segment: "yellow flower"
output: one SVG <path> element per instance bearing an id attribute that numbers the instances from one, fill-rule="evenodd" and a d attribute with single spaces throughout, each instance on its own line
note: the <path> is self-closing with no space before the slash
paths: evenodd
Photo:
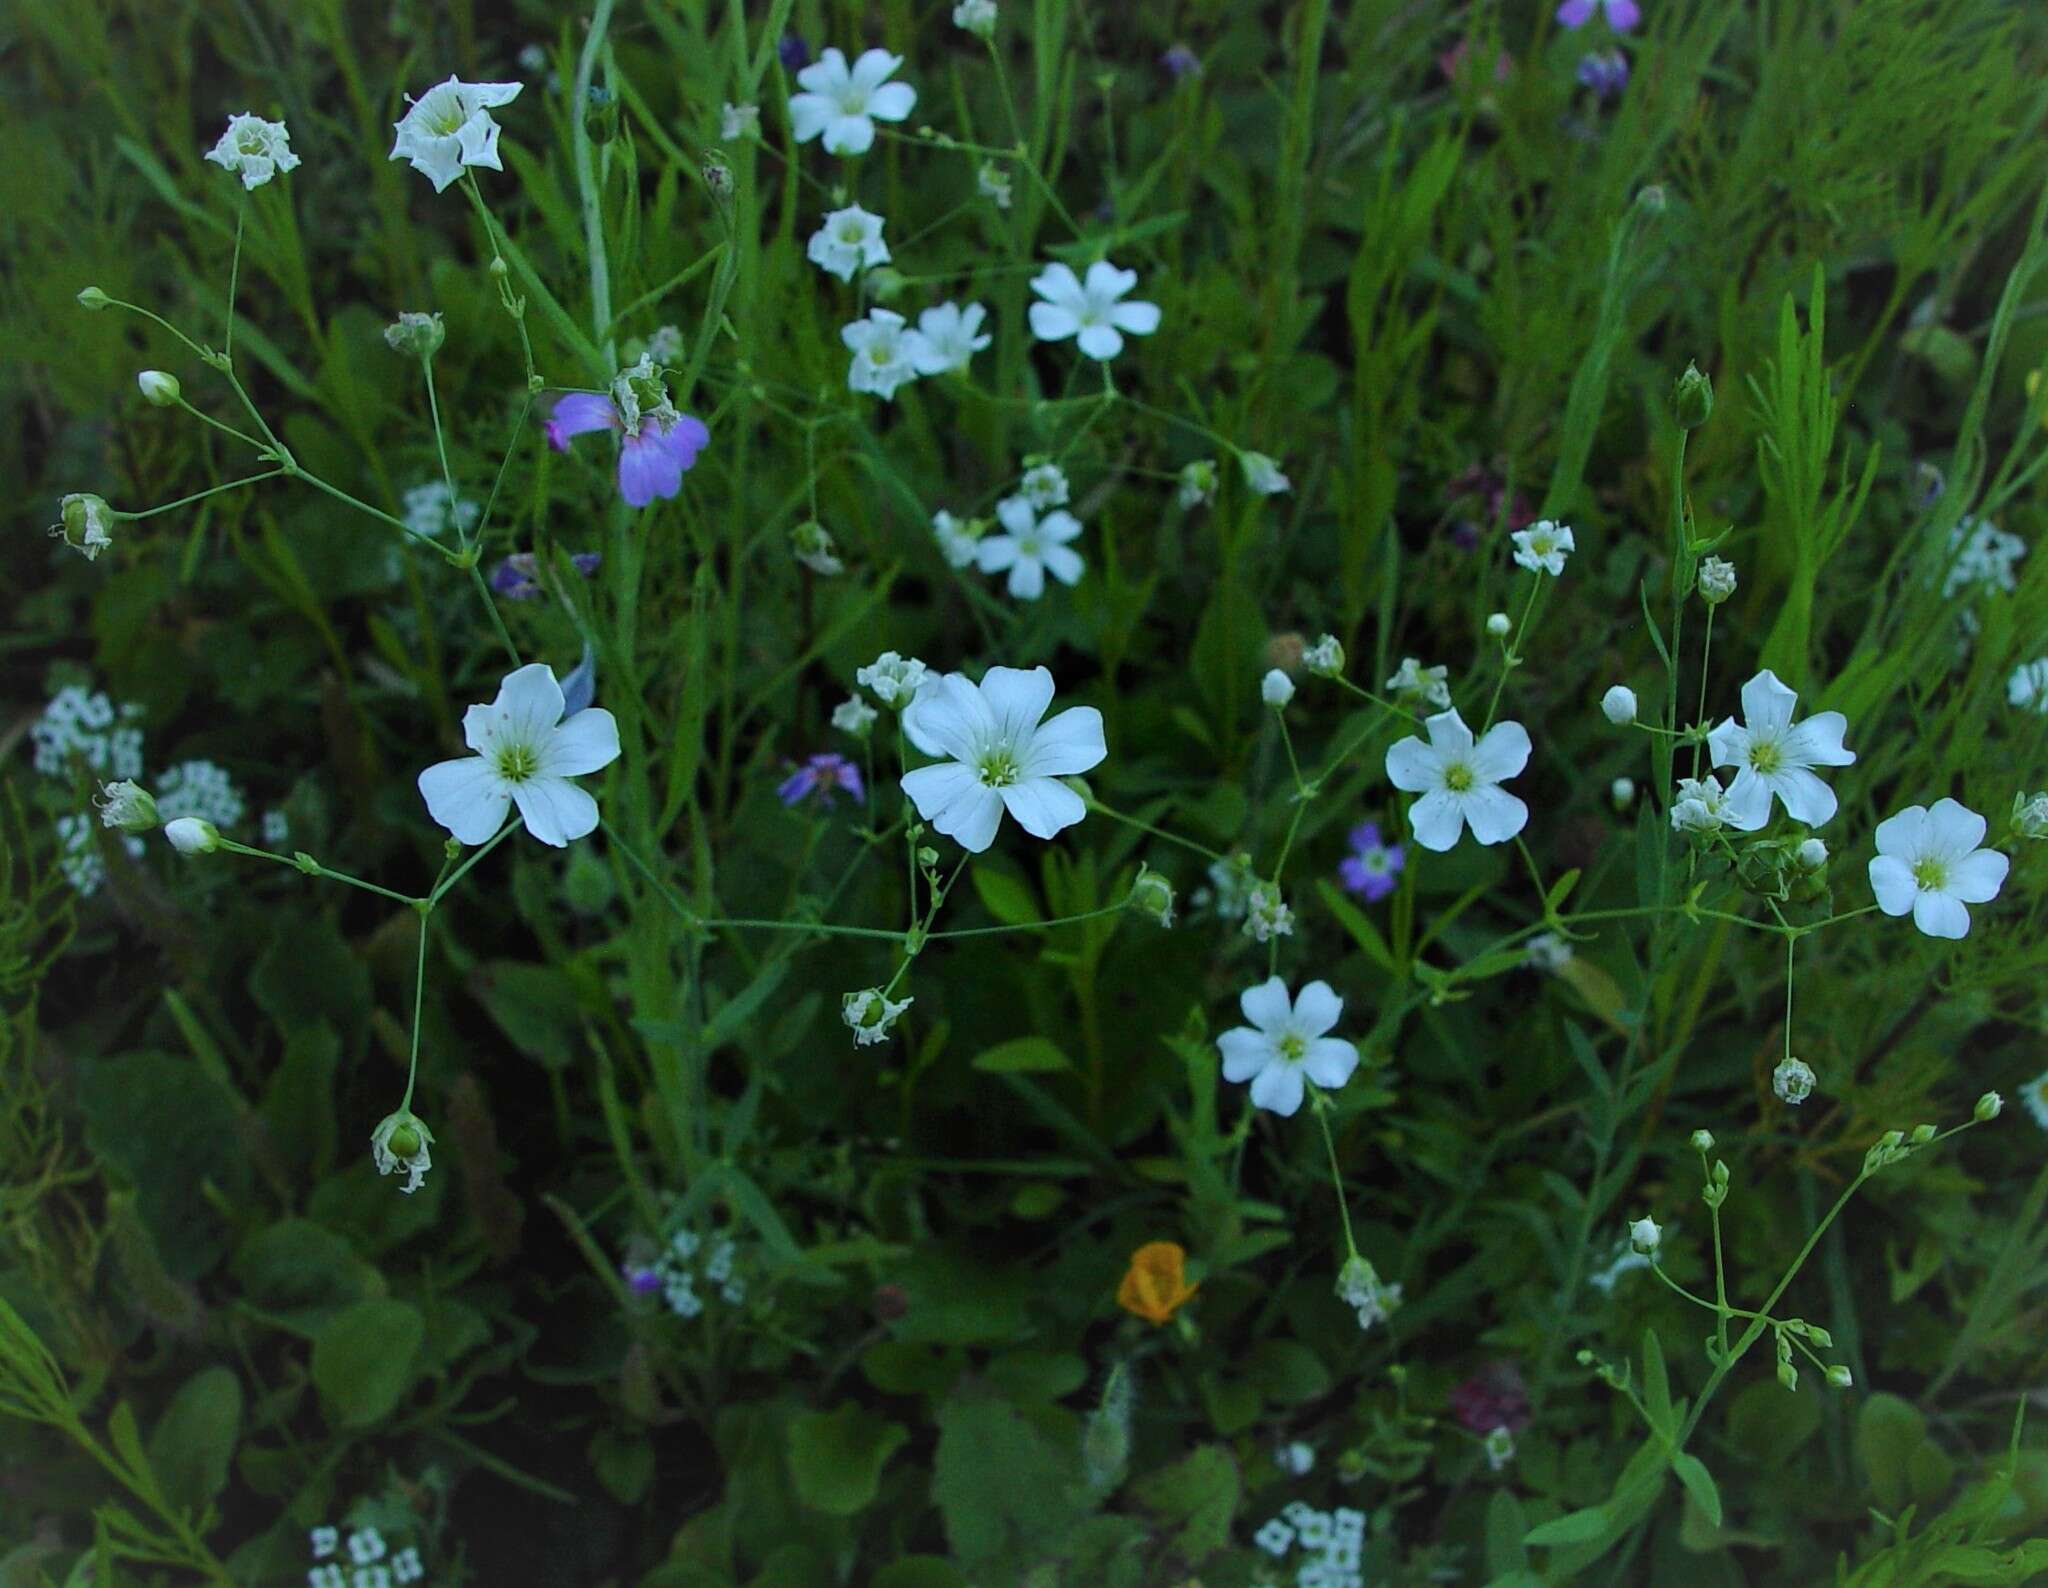
<path id="1" fill-rule="evenodd" d="M 1194 1296 L 1198 1287 L 1185 1283 L 1185 1251 L 1176 1242 L 1149 1242 L 1135 1251 L 1117 1292 L 1118 1303 L 1126 1310 L 1158 1326 L 1169 1322 L 1177 1309 Z"/>

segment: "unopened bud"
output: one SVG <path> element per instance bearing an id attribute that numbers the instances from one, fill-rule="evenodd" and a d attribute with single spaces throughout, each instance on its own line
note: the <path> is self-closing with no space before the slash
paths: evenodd
<path id="1" fill-rule="evenodd" d="M 1825 864 L 1828 857 L 1828 851 L 1825 843 L 1817 838 L 1808 838 L 1800 843 L 1795 851 L 1796 862 L 1804 870 L 1815 871 Z"/>
<path id="2" fill-rule="evenodd" d="M 1485 625 L 1486 632 L 1491 636 L 1497 638 L 1507 638 L 1512 626 L 1509 617 L 1504 611 L 1496 611 L 1487 618 Z"/>
<path id="3" fill-rule="evenodd" d="M 388 346 L 395 352 L 425 360 L 431 358 L 445 341 L 445 328 L 440 314 L 411 311 L 401 311 L 393 323 L 385 328 L 383 335 Z"/>
<path id="4" fill-rule="evenodd" d="M 137 374 L 138 388 L 146 401 L 156 406 L 167 407 L 176 405 L 181 399 L 181 386 L 176 377 L 168 372 L 157 370 L 145 370 Z"/>
<path id="5" fill-rule="evenodd" d="M 215 825 L 201 818 L 185 817 L 168 822 L 163 829 L 165 837 L 180 854 L 191 856 L 212 853 L 220 847 L 220 836 Z"/>
<path id="6" fill-rule="evenodd" d="M 1161 874 L 1141 866 L 1140 874 L 1134 883 L 1127 902 L 1132 909 L 1155 920 L 1161 927 L 1171 927 L 1174 915 L 1175 893 L 1169 881 Z"/>
<path id="7" fill-rule="evenodd" d="M 1715 1140 L 1711 1132 L 1705 1129 L 1697 1129 L 1692 1134 L 1690 1140 L 1691 1146 L 1698 1152 L 1702 1154 L 1710 1152 L 1715 1144 Z"/>
<path id="8" fill-rule="evenodd" d="M 111 301 L 103 291 L 95 286 L 88 286 L 76 294 L 76 300 L 80 306 L 90 311 L 98 311 L 108 307 Z"/>
<path id="9" fill-rule="evenodd" d="M 1676 381 L 1673 394 L 1673 404 L 1676 420 L 1682 428 L 1689 430 L 1703 426 L 1710 418 L 1713 406 L 1713 389 L 1710 377 L 1689 362 L 1687 368 Z"/>
<path id="10" fill-rule="evenodd" d="M 616 98 L 609 90 L 592 84 L 587 90 L 583 113 L 583 125 L 586 136 L 594 143 L 600 145 L 609 143 L 617 134 L 619 123 L 619 106 Z"/>
<path id="11" fill-rule="evenodd" d="M 1710 606 L 1717 606 L 1729 598 L 1735 591 L 1737 584 L 1737 572 L 1733 564 L 1721 558 L 1709 556 L 1703 560 L 1697 571 L 1697 586 L 1702 600 Z"/>
<path id="12" fill-rule="evenodd" d="M 731 166 L 721 154 L 714 150 L 706 153 L 701 162 L 700 173 L 707 190 L 720 205 L 729 202 L 734 194 L 736 183 Z"/>
<path id="13" fill-rule="evenodd" d="M 1974 1107 L 1973 1118 L 1978 1122 L 1988 1122 L 1996 1119 L 2002 1111 L 2003 1103 L 2001 1095 L 1994 1090 L 1982 1095 Z"/>
<path id="14" fill-rule="evenodd" d="M 1933 1140 L 1937 1134 L 1936 1126 L 1924 1123 L 1915 1127 L 1910 1134 L 1909 1141 L 1912 1145 L 1923 1145 Z"/>
<path id="15" fill-rule="evenodd" d="M 1796 1367 L 1789 1359 L 1780 1361 L 1777 1366 L 1777 1377 L 1782 1386 L 1789 1391 L 1796 1391 L 1799 1375 Z"/>
<path id="16" fill-rule="evenodd" d="M 1853 1386 L 1853 1375 L 1848 1367 L 1837 1364 L 1828 1368 L 1825 1381 L 1832 1387 L 1839 1389 L 1847 1389 Z"/>

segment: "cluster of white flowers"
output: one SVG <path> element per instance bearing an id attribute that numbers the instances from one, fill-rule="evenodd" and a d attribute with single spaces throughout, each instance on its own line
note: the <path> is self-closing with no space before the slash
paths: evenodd
<path id="1" fill-rule="evenodd" d="M 1570 942 L 1554 931 L 1546 931 L 1533 935 L 1525 945 L 1525 961 L 1534 969 L 1555 975 L 1573 960 L 1575 952 Z"/>
<path id="2" fill-rule="evenodd" d="M 160 819 L 165 822 L 194 816 L 223 829 L 241 821 L 246 811 L 246 801 L 225 770 L 210 760 L 194 759 L 172 765 L 156 781 L 154 792 Z"/>
<path id="3" fill-rule="evenodd" d="M 1300 1501 L 1292 1501 L 1257 1530 L 1253 1545 L 1278 1560 L 1298 1548 L 1313 1557 L 1302 1563 L 1294 1579 L 1295 1588 L 1363 1588 L 1362 1556 L 1366 1530 L 1366 1513 L 1353 1507 L 1339 1507 L 1327 1513 Z"/>
<path id="4" fill-rule="evenodd" d="M 481 504 L 473 500 L 456 497 L 444 480 L 426 482 L 408 489 L 403 495 L 402 516 L 407 527 L 415 534 L 437 539 L 453 526 L 465 535 L 476 526 L 481 514 Z"/>
<path id="5" fill-rule="evenodd" d="M 307 1573 L 307 1588 L 402 1588 L 421 1581 L 426 1574 L 417 1547 L 409 1545 L 393 1553 L 376 1526 L 351 1527 L 345 1543 L 346 1562 L 340 1558 L 345 1550 L 339 1527 L 324 1525 L 310 1529 L 309 1540 L 313 1560 L 325 1563 L 312 1567 Z"/>
<path id="6" fill-rule="evenodd" d="M 90 897 L 105 881 L 105 863 L 97 846 L 96 829 L 98 824 L 83 813 L 66 813 L 55 817 L 58 871 L 80 897 Z M 124 833 L 119 840 L 132 857 L 140 858 L 146 850 L 143 840 Z"/>
<path id="7" fill-rule="evenodd" d="M 735 1307 L 746 1304 L 748 1288 L 740 1268 L 741 1250 L 735 1238 L 719 1232 L 706 1239 L 694 1230 L 684 1229 L 676 1231 L 650 1260 L 630 1256 L 622 1268 L 628 1287 L 635 1295 L 658 1296 L 664 1306 L 679 1317 L 691 1320 L 704 1312 L 707 1300 L 714 1299 Z"/>
<path id="8" fill-rule="evenodd" d="M 843 325 L 840 339 L 852 355 L 848 375 L 848 388 L 890 401 L 904 383 L 965 368 L 975 352 L 989 346 L 993 336 L 980 328 L 987 312 L 979 302 L 962 305 L 950 302 L 923 310 L 916 328 L 911 328 L 903 315 L 883 308 L 871 308 L 865 318 Z"/>
<path id="9" fill-rule="evenodd" d="M 137 724 L 144 714 L 142 706 L 130 702 L 116 706 L 105 693 L 91 691 L 80 685 L 66 685 L 55 694 L 30 730 L 33 765 L 38 772 L 61 777 L 81 767 L 111 779 L 139 778 L 143 768 L 143 731 Z"/>
<path id="10" fill-rule="evenodd" d="M 1987 521 L 1965 516 L 1951 531 L 1949 542 L 1951 555 L 1941 593 L 1950 598 L 1977 585 L 2009 594 L 2017 588 L 2016 566 L 2027 550 L 2025 541 Z M 1965 612 L 1965 625 L 1975 629 L 1975 615 Z"/>

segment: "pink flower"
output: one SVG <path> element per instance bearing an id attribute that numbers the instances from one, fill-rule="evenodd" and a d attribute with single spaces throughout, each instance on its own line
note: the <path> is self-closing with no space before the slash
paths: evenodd
<path id="1" fill-rule="evenodd" d="M 648 412 L 632 428 L 613 399 L 596 393 L 572 392 L 559 399 L 545 425 L 546 439 L 555 450 L 568 451 L 570 437 L 597 430 L 610 430 L 621 436 L 617 480 L 622 499 L 635 508 L 645 507 L 657 498 L 670 499 L 679 493 L 683 475 L 709 440 L 708 429 L 698 418 L 672 410 Z"/>

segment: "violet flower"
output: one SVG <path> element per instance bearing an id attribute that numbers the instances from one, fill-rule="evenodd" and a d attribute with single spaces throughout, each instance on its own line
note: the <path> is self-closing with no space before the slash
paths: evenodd
<path id="1" fill-rule="evenodd" d="M 1597 10 L 1603 13 L 1609 27 L 1616 33 L 1628 33 L 1640 22 L 1640 9 L 1635 0 L 1563 0 L 1555 14 L 1556 20 L 1564 27 L 1575 30 L 1587 24 Z"/>
<path id="2" fill-rule="evenodd" d="M 823 805 L 830 807 L 834 788 L 842 789 L 857 801 L 865 798 L 864 784 L 859 767 L 842 755 L 827 752 L 813 755 L 778 787 L 778 794 L 785 807 L 793 806 L 815 793 Z"/>
<path id="3" fill-rule="evenodd" d="M 1619 48 L 1585 54 L 1581 59 L 1577 69 L 1578 82 L 1592 90 L 1598 100 L 1605 101 L 1620 94 L 1629 80 L 1629 64 L 1626 56 Z"/>
<path id="4" fill-rule="evenodd" d="M 1383 843 L 1378 824 L 1365 821 L 1349 833 L 1349 841 L 1354 853 L 1341 861 L 1338 868 L 1341 881 L 1348 891 L 1370 902 L 1378 902 L 1393 891 L 1395 880 L 1405 865 L 1403 845 Z"/>
<path id="5" fill-rule="evenodd" d="M 1176 82 L 1203 75 L 1201 61 L 1192 49 L 1183 43 L 1176 43 L 1161 55 L 1160 64 Z"/>
<path id="6" fill-rule="evenodd" d="M 557 402 L 544 428 L 550 446 L 567 452 L 572 436 L 598 430 L 611 430 L 620 436 L 618 483 L 621 496 L 631 507 L 645 507 L 658 498 L 672 498 L 680 492 L 682 478 L 710 438 L 706 426 L 695 417 L 677 412 L 670 399 L 662 370 L 644 353 L 639 362 L 616 376 L 609 396 L 587 392 L 569 392 Z"/>
<path id="7" fill-rule="evenodd" d="M 533 553 L 514 553 L 503 558 L 489 577 L 489 586 L 494 593 L 515 601 L 529 600 L 540 594 L 537 559 Z M 577 573 L 588 579 L 595 571 L 602 560 L 597 552 L 573 553 L 570 560 Z"/>
<path id="8" fill-rule="evenodd" d="M 792 30 L 784 33 L 778 42 L 777 49 L 778 59 L 786 71 L 793 74 L 808 65 L 811 59 L 811 52 L 807 42 L 801 34 Z"/>

